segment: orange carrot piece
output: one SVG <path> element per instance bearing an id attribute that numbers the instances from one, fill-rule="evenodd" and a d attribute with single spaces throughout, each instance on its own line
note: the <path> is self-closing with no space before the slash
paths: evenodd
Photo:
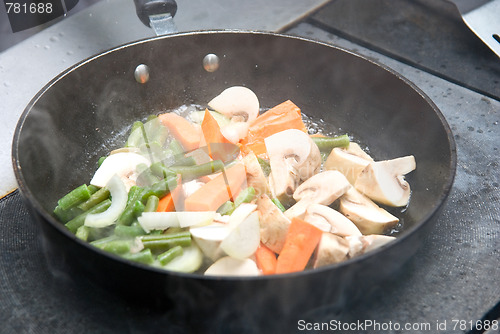
<path id="1" fill-rule="evenodd" d="M 276 274 L 295 272 L 304 270 L 309 260 L 320 240 L 323 232 L 316 227 L 299 218 L 292 218 L 283 248 L 278 257 L 277 261 Z"/>
<path id="2" fill-rule="evenodd" d="M 229 143 L 229 141 L 223 136 L 221 132 L 220 127 L 216 120 L 206 108 L 205 112 L 201 127 L 203 135 L 204 136 L 206 144 L 209 148 L 211 143 Z"/>
<path id="3" fill-rule="evenodd" d="M 170 112 L 169 113 L 165 113 L 158 116 L 159 119 L 164 126 L 167 127 L 170 132 L 176 140 L 178 140 L 183 147 L 185 151 L 190 151 L 195 149 L 199 147 L 201 135 L 201 130 L 193 124 L 183 117 L 174 113 Z"/>
<path id="4" fill-rule="evenodd" d="M 258 266 L 262 271 L 264 275 L 269 275 L 274 274 L 276 270 L 277 262 L 276 254 L 270 249 L 261 243 L 257 250 L 255 254 L 256 260 Z"/>
<path id="5" fill-rule="evenodd" d="M 257 156 L 267 152 L 266 151 L 264 140 L 267 137 L 278 132 L 288 129 L 298 129 L 307 133 L 307 129 L 302 120 L 300 108 L 295 105 L 292 101 L 288 100 L 270 109 L 257 117 L 252 123 L 249 128 L 247 137 L 243 142 L 247 149 L 252 150 Z"/>
<path id="6" fill-rule="evenodd" d="M 237 195 L 246 182 L 246 170 L 243 164 L 237 163 L 204 185 L 194 193 L 187 197 L 184 203 L 186 211 L 215 211 L 224 203 Z"/>
<path id="7" fill-rule="evenodd" d="M 183 196 L 181 175 L 178 175 L 176 187 L 170 192 L 159 200 L 158 206 L 157 208 L 157 212 L 163 212 L 182 211 L 182 198 Z"/>

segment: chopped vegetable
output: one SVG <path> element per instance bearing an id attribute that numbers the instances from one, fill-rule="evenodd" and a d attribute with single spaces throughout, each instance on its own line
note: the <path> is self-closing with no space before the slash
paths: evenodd
<path id="1" fill-rule="evenodd" d="M 79 204 L 89 199 L 91 195 L 89 190 L 86 184 L 83 184 L 70 192 L 60 199 L 58 201 L 58 207 L 62 210 L 66 210 Z"/>
<path id="2" fill-rule="evenodd" d="M 110 207 L 106 211 L 99 213 L 92 213 L 86 216 L 85 221 L 85 226 L 94 227 L 103 227 L 108 226 L 114 224 L 119 217 L 122 213 L 125 208 L 127 203 L 127 199 L 128 195 L 124 184 L 119 177 L 116 175 L 110 179 L 106 185 L 106 187 L 110 192 L 112 200 Z"/>
<path id="3" fill-rule="evenodd" d="M 275 274 L 277 265 L 277 258 L 275 253 L 263 244 L 261 243 L 257 250 L 255 254 L 256 260 L 257 265 L 264 275 L 268 275 Z"/>
<path id="4" fill-rule="evenodd" d="M 276 273 L 279 274 L 295 272 L 304 270 L 309 260 L 320 240 L 323 232 L 321 230 L 299 218 L 293 218 L 290 225 L 283 248 L 280 253 L 277 260 Z"/>
<path id="5" fill-rule="evenodd" d="M 210 112 L 206 108 L 204 117 L 201 125 L 202 129 L 203 137 L 205 145 L 209 148 L 209 153 L 212 157 L 210 150 L 210 144 L 215 143 L 228 143 L 229 141 L 222 135 L 219 124 L 217 122 Z"/>
<path id="6" fill-rule="evenodd" d="M 170 132 L 175 139 L 180 142 L 183 147 L 185 151 L 190 151 L 195 149 L 199 147 L 201 136 L 201 130 L 183 117 L 171 112 L 159 115 L 158 117 L 161 122 Z"/>
<path id="7" fill-rule="evenodd" d="M 246 173 L 244 165 L 237 163 L 223 172 L 223 173 L 204 185 L 194 193 L 186 198 L 185 203 L 185 211 L 215 211 L 225 202 L 232 199 L 240 191 L 246 180 Z"/>
<path id="8" fill-rule="evenodd" d="M 266 153 L 266 148 L 263 140 L 271 135 L 287 129 L 297 129 L 307 133 L 306 127 L 302 120 L 300 108 L 299 108 L 292 102 L 288 100 L 270 109 L 256 118 L 250 125 L 247 137 L 243 142 L 247 150 L 252 151 L 258 156 L 262 154 Z"/>

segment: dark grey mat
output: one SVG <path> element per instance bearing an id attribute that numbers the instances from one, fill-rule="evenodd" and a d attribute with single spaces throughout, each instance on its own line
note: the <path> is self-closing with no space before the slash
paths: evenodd
<path id="1" fill-rule="evenodd" d="M 333 33 L 396 59 L 400 60 L 463 86 L 499 100 L 500 96 L 500 59 L 469 30 L 462 20 L 456 8 L 451 2 L 442 0 L 334 0 L 310 18 L 308 22 Z"/>

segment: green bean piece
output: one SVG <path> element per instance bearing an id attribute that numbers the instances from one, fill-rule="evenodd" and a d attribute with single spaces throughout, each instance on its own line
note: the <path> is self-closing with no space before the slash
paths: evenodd
<path id="1" fill-rule="evenodd" d="M 56 207 L 53 212 L 54 214 L 61 222 L 66 223 L 80 214 L 84 212 L 84 211 L 77 207 L 72 207 L 68 209 L 64 210 L 59 206 L 56 206 Z"/>
<path id="2" fill-rule="evenodd" d="M 98 165 L 99 168 L 107 157 L 105 156 L 103 156 L 99 158 L 97 163 Z"/>
<path id="3" fill-rule="evenodd" d="M 159 203 L 159 199 L 157 196 L 153 195 L 151 195 L 148 199 L 144 208 L 144 212 L 156 212 Z"/>
<path id="4" fill-rule="evenodd" d="M 135 207 L 137 201 L 141 201 L 144 190 L 140 187 L 136 186 L 132 186 L 129 191 L 128 195 L 127 204 L 124 210 L 118 219 L 117 222 L 118 225 L 130 225 L 137 218 L 135 209 L 138 209 Z"/>
<path id="5" fill-rule="evenodd" d="M 136 237 L 139 236 L 146 234 L 146 233 L 138 223 L 133 223 L 129 226 L 125 225 L 116 225 L 115 229 L 114 230 L 114 234 L 119 237 L 130 238 Z"/>
<path id="6" fill-rule="evenodd" d="M 153 174 L 158 177 L 162 179 L 164 179 L 168 177 L 175 177 L 177 174 L 173 171 L 170 169 L 166 167 L 166 165 L 161 162 L 156 162 L 152 164 L 151 163 L 150 169 Z"/>
<path id="7" fill-rule="evenodd" d="M 191 238 L 189 237 L 184 237 L 182 238 L 161 239 L 159 240 L 151 240 L 143 241 L 143 246 L 150 249 L 155 252 L 159 252 L 164 251 L 172 247 L 179 245 L 185 247 L 189 246 L 191 243 Z"/>
<path id="8" fill-rule="evenodd" d="M 235 204 L 231 201 L 227 201 L 218 208 L 217 211 L 219 213 L 222 215 L 231 215 L 232 213 L 235 209 Z"/>
<path id="9" fill-rule="evenodd" d="M 192 166 L 196 165 L 196 161 L 194 157 L 192 156 L 186 156 L 183 154 L 179 154 L 181 155 L 177 155 L 173 158 L 175 159 L 174 162 L 169 166 Z"/>
<path id="10" fill-rule="evenodd" d="M 90 242 L 90 244 L 103 250 L 111 253 L 121 255 L 126 253 L 130 251 L 131 244 L 131 240 L 126 240 L 118 239 L 114 236 L 109 237 Z"/>
<path id="11" fill-rule="evenodd" d="M 348 147 L 350 142 L 349 136 L 347 135 L 340 135 L 342 136 L 330 137 L 311 137 L 311 138 L 315 143 L 318 147 L 321 152 L 331 152 L 332 149 L 336 147 Z"/>
<path id="12" fill-rule="evenodd" d="M 72 233 L 76 233 L 77 229 L 84 224 L 86 216 L 89 214 L 93 213 L 97 213 L 104 212 L 111 204 L 111 200 L 107 199 L 98 204 L 90 209 L 77 216 L 66 223 L 65 225 Z"/>
<path id="13" fill-rule="evenodd" d="M 102 188 L 100 187 L 99 187 L 92 185 L 88 185 L 87 187 L 91 195 L 95 193 L 96 192 Z"/>
<path id="14" fill-rule="evenodd" d="M 269 161 L 263 159 L 258 157 L 257 159 L 263 172 L 266 177 L 268 177 L 271 171 L 271 169 Z"/>
<path id="15" fill-rule="evenodd" d="M 174 155 L 178 155 L 186 153 L 185 152 L 184 148 L 182 146 L 177 140 L 173 139 L 170 143 L 168 147 L 173 153 Z"/>
<path id="16" fill-rule="evenodd" d="M 156 235 L 145 235 L 139 237 L 144 247 L 150 249 L 155 252 L 162 252 L 173 247 L 178 245 L 184 247 L 191 245 L 191 237 L 189 231 L 183 231 L 185 232 L 173 233 L 162 234 Z"/>
<path id="17" fill-rule="evenodd" d="M 177 174 L 181 175 L 183 181 L 187 181 L 195 179 L 205 175 L 213 174 L 213 173 L 221 171 L 224 167 L 224 163 L 220 160 L 215 160 L 203 164 L 191 166 L 170 166 L 170 169 Z"/>
<path id="18" fill-rule="evenodd" d="M 159 181 L 159 179 L 151 170 L 146 164 L 137 164 L 136 168 L 138 175 L 136 182 L 138 186 L 144 187 L 145 186 L 149 186 Z"/>
<path id="19" fill-rule="evenodd" d="M 108 189 L 104 187 L 102 187 L 91 195 L 89 199 L 82 203 L 77 206 L 81 209 L 81 210 L 86 211 L 90 209 L 92 207 L 105 200 L 109 198 L 110 193 Z"/>
<path id="20" fill-rule="evenodd" d="M 156 183 L 148 187 L 144 188 L 144 192 L 142 195 L 141 202 L 146 203 L 149 196 L 154 195 L 160 198 L 164 197 L 165 195 L 169 193 L 171 189 L 175 188 L 177 185 L 177 178 L 175 177 L 167 177 L 167 178 Z"/>
<path id="21" fill-rule="evenodd" d="M 282 204 L 277 198 L 272 198 L 271 200 L 282 212 L 286 211 L 286 209 Z"/>
<path id="22" fill-rule="evenodd" d="M 165 233 L 159 232 L 161 233 L 153 234 L 151 233 L 140 237 L 141 241 L 149 241 L 162 240 L 171 239 L 186 238 L 186 237 L 190 238 L 191 236 L 190 232 L 183 229 L 179 229 L 175 230 L 174 228 L 170 228 L 174 231 L 173 232 Z"/>
<path id="23" fill-rule="evenodd" d="M 58 200 L 58 205 L 61 209 L 66 210 L 79 204 L 85 201 L 90 198 L 90 193 L 88 188 L 86 184 L 82 184 L 84 185 L 79 186 Z"/>
<path id="24" fill-rule="evenodd" d="M 145 210 L 145 206 L 142 202 L 141 200 L 137 200 L 134 204 L 133 209 L 134 218 L 136 218 L 142 215 L 142 214 Z"/>
<path id="25" fill-rule="evenodd" d="M 154 258 L 152 253 L 150 249 L 145 249 L 141 251 L 136 253 L 127 253 L 122 255 L 124 258 L 133 261 L 145 264 L 151 264 L 154 262 Z"/>
<path id="26" fill-rule="evenodd" d="M 255 197 L 256 193 L 254 188 L 250 186 L 240 191 L 234 202 L 235 207 L 237 207 L 243 203 L 250 203 Z"/>
<path id="27" fill-rule="evenodd" d="M 125 147 L 137 147 L 142 143 L 144 142 L 143 133 L 144 125 L 141 121 L 138 121 L 134 122 L 131 128 L 130 134 L 127 140 Z"/>
<path id="28" fill-rule="evenodd" d="M 163 265 L 167 264 L 175 258 L 180 256 L 183 255 L 183 247 L 178 245 L 171 248 L 163 253 L 159 254 L 157 257 L 158 261 Z"/>
<path id="29" fill-rule="evenodd" d="M 82 225 L 76 231 L 75 236 L 80 239 L 84 241 L 87 241 L 89 236 L 89 227 Z"/>

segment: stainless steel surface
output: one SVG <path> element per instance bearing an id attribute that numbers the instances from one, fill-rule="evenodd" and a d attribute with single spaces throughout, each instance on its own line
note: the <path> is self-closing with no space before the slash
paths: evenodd
<path id="1" fill-rule="evenodd" d="M 494 52 L 500 57 L 500 0 L 479 1 L 475 0 L 453 0 L 462 15 L 463 20 L 472 31 Z"/>
<path id="2" fill-rule="evenodd" d="M 173 18 L 170 14 L 159 14 L 157 15 L 152 15 L 148 18 L 150 18 L 150 24 L 152 28 L 157 36 L 172 34 L 178 32 L 177 26 L 175 24 Z"/>

